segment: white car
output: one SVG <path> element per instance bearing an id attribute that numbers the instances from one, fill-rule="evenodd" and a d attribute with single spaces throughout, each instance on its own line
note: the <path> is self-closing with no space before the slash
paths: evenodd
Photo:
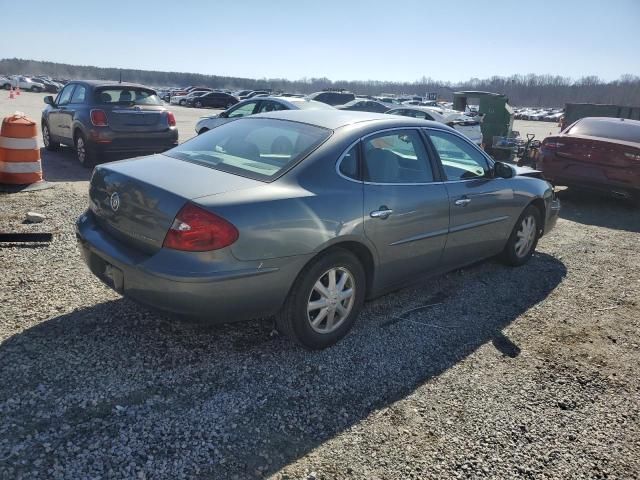
<path id="1" fill-rule="evenodd" d="M 210 92 L 208 91 L 193 91 L 185 95 L 179 95 L 171 96 L 170 100 L 170 104 L 180 105 L 182 106 L 186 105 L 188 99 L 200 96 Z"/>
<path id="2" fill-rule="evenodd" d="M 482 116 L 479 115 L 472 117 L 466 115 L 462 112 L 433 107 L 411 106 L 408 105 L 397 108 L 393 108 L 385 113 L 411 117 L 434 121 L 448 125 L 455 129 L 468 138 L 477 145 L 481 145 L 483 140 L 481 128 Z"/>
<path id="3" fill-rule="evenodd" d="M 12 88 L 16 88 L 18 87 L 22 90 L 36 92 L 41 92 L 45 90 L 43 83 L 33 81 L 31 78 L 19 75 L 11 77 Z"/>
<path id="4" fill-rule="evenodd" d="M 324 103 L 307 98 L 295 97 L 282 97 L 273 96 L 269 97 L 254 97 L 241 101 L 228 109 L 218 114 L 201 117 L 197 123 L 195 129 L 197 134 L 201 134 L 218 126 L 228 122 L 242 117 L 260 113 L 282 110 L 309 109 L 334 109 L 334 107 Z"/>

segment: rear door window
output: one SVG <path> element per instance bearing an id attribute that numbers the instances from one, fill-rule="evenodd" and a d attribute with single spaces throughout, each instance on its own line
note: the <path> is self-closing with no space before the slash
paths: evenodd
<path id="1" fill-rule="evenodd" d="M 385 133 L 370 137 L 363 141 L 363 166 L 365 181 L 377 183 L 426 183 L 434 181 L 434 177 L 424 144 L 417 130 L 403 130 L 390 133 Z"/>

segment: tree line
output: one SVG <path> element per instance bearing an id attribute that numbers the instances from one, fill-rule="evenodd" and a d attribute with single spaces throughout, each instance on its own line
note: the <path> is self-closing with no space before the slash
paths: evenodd
<path id="1" fill-rule="evenodd" d="M 0 74 L 48 75 L 55 78 L 70 79 L 122 80 L 157 87 L 185 86 L 192 85 L 233 89 L 267 89 L 306 94 L 329 88 L 349 90 L 359 94 L 373 95 L 388 94 L 415 94 L 423 96 L 427 93 L 436 93 L 439 99 L 451 101 L 454 91 L 465 90 L 480 90 L 505 94 L 515 106 L 547 107 L 562 106 L 567 102 L 608 103 L 629 106 L 640 106 L 640 76 L 627 74 L 614 81 L 606 81 L 594 76 L 587 76 L 577 79 L 562 76 L 529 74 L 504 77 L 496 76 L 486 79 L 472 78 L 464 82 L 453 83 L 425 77 L 413 82 L 396 82 L 373 80 L 360 81 L 332 80 L 325 78 L 306 78 L 295 80 L 272 78 L 253 79 L 227 76 L 190 73 L 111 68 L 84 66 L 14 58 L 0 60 Z"/>

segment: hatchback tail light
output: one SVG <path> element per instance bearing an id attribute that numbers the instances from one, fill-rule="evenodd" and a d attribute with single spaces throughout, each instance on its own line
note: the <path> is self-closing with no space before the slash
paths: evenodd
<path id="1" fill-rule="evenodd" d="M 163 247 L 185 251 L 207 251 L 221 249 L 232 244 L 238 239 L 239 233 L 235 226 L 226 220 L 206 210 L 191 203 L 186 203 L 176 216 L 163 242 Z"/>
<path id="2" fill-rule="evenodd" d="M 107 116 L 104 110 L 98 109 L 92 109 L 90 112 L 90 117 L 92 125 L 97 126 L 108 126 L 108 121 Z"/>
<path id="3" fill-rule="evenodd" d="M 176 119 L 174 114 L 170 111 L 168 111 L 167 114 L 168 125 L 171 127 L 174 126 L 176 126 Z"/>

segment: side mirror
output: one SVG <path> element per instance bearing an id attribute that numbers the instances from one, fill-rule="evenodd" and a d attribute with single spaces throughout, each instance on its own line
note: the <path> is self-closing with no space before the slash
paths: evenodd
<path id="1" fill-rule="evenodd" d="M 505 163 L 501 162 L 495 162 L 494 171 L 495 177 L 504 178 L 511 178 L 515 176 L 515 172 L 513 168 L 509 165 Z"/>
<path id="2" fill-rule="evenodd" d="M 55 102 L 54 101 L 53 96 L 49 95 L 44 97 L 44 103 L 49 104 L 47 105 L 55 106 Z"/>
<path id="3" fill-rule="evenodd" d="M 218 117 L 223 118 L 227 118 L 228 116 L 228 115 L 227 111 L 225 111 L 221 112 L 218 116 Z"/>

